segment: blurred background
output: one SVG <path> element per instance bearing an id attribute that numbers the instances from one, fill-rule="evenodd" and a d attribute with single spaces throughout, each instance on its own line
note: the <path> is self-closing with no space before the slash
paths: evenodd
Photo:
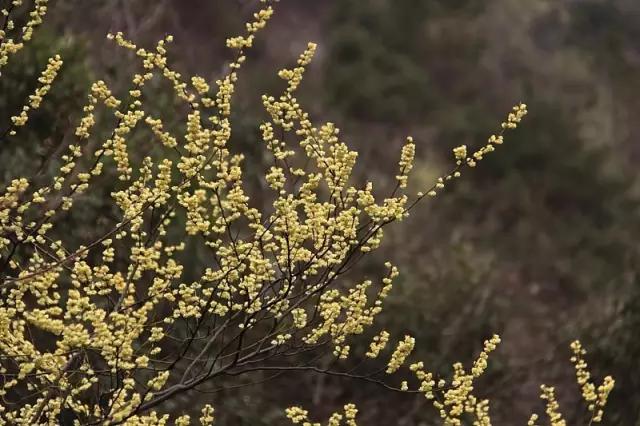
<path id="1" fill-rule="evenodd" d="M 361 153 L 357 179 L 372 179 L 382 191 L 393 185 L 398 155 L 406 134 L 415 136 L 419 160 L 410 184 L 419 192 L 451 165 L 451 149 L 456 145 L 481 146 L 514 104 L 525 101 L 531 113 L 503 146 L 437 198 L 419 206 L 408 220 L 387 229 L 385 245 L 361 266 L 359 274 L 377 276 L 387 259 L 397 263 L 402 274 L 377 325 L 398 338 L 407 333 L 417 338 L 416 355 L 431 369 L 446 375 L 454 361 L 471 362 L 482 347 L 482 341 L 496 332 L 504 341 L 490 361 L 489 374 L 479 382 L 479 396 L 491 398 L 494 425 L 525 424 L 531 412 L 545 411 L 538 397 L 540 383 L 556 386 L 568 424 L 584 424 L 585 409 L 570 361 L 570 341 L 579 337 L 589 351 L 587 359 L 598 383 L 606 373 L 617 379 L 604 424 L 640 426 L 640 262 L 637 240 L 640 235 L 638 159 L 640 147 L 640 1 L 629 0 L 281 0 L 272 21 L 248 55 L 237 94 L 233 146 L 248 157 L 247 182 L 259 201 L 264 157 L 257 126 L 265 117 L 259 96 L 281 90 L 277 69 L 291 65 L 310 40 L 319 43 L 319 51 L 300 90 L 300 98 L 316 122 L 334 121 L 350 145 Z M 5 120 L 23 105 L 48 57 L 60 51 L 66 62 L 59 80 L 19 144 L 0 146 L 0 179 L 51 172 L 74 127 L 91 81 L 100 77 L 122 93 L 138 64 L 104 37 L 107 32 L 122 31 L 141 46 L 149 46 L 168 32 L 176 37 L 169 55 L 175 68 L 187 75 L 200 74 L 215 81 L 231 59 L 223 40 L 240 32 L 258 1 L 162 0 L 59 0 L 52 3 L 48 23 L 6 69 L 0 82 L 0 120 Z M 361 383 L 322 376 L 290 374 L 260 385 L 212 394 L 191 394 L 173 403 L 174 412 L 187 412 L 198 402 L 213 401 L 220 425 L 282 425 L 284 407 L 301 404 L 321 420 L 346 402 L 359 404 L 362 425 L 440 425 L 436 411 L 422 398 L 391 394 Z M 110 215 L 107 184 L 103 194 L 89 194 L 79 209 L 65 217 L 70 237 L 84 242 L 95 233 L 95 224 L 85 219 L 92 213 Z M 174 106 L 169 91 L 163 90 L 153 100 L 154 107 L 165 110 Z M 207 262 L 206 253 L 193 252 L 193 262 Z"/>

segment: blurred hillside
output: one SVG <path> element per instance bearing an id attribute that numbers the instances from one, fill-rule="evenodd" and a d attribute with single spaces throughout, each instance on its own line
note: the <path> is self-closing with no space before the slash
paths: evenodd
<path id="1" fill-rule="evenodd" d="M 292 63 L 309 40 L 319 42 L 319 54 L 303 84 L 302 99 L 318 120 L 336 121 L 348 141 L 361 152 L 360 177 L 374 178 L 381 191 L 393 184 L 397 155 L 405 135 L 412 134 L 418 143 L 419 166 L 410 184 L 418 191 L 444 170 L 454 145 L 480 146 L 513 104 L 524 100 L 532 113 L 504 147 L 434 201 L 419 206 L 408 221 L 392 227 L 375 263 L 361 265 L 360 275 L 374 274 L 387 258 L 397 262 L 403 277 L 380 324 L 397 336 L 410 332 L 419 342 L 418 354 L 443 373 L 455 360 L 468 361 L 481 349 L 482 340 L 496 331 L 504 342 L 492 359 L 491 373 L 481 386 L 494 403 L 492 411 L 496 424 L 525 424 L 531 411 L 543 412 L 538 396 L 540 382 L 558 387 L 562 407 L 577 407 L 580 403 L 569 359 L 568 342 L 579 337 L 591 351 L 588 360 L 598 378 L 608 373 L 616 378 L 606 425 L 640 425 L 640 343 L 636 338 L 640 324 L 639 185 L 636 163 L 640 158 L 640 4 L 635 0 L 282 0 L 270 26 L 249 56 L 238 93 L 240 125 L 234 131 L 234 142 L 257 170 L 265 161 L 256 140 L 261 112 L 260 95 L 281 86 L 275 71 Z M 46 174 L 50 159 L 71 129 L 90 80 L 105 77 L 123 92 L 133 61 L 104 39 L 107 32 L 122 31 L 143 46 L 170 32 L 176 39 L 170 55 L 178 70 L 215 79 L 229 59 L 223 40 L 238 30 L 256 2 L 189 0 L 58 0 L 47 27 L 0 81 L 0 110 L 15 110 L 32 88 L 16 85 L 24 73 L 35 75 L 50 51 L 61 51 L 66 61 L 63 83 L 38 118 L 27 145 L 0 150 L 3 182 L 23 172 L 27 158 L 41 157 L 36 173 Z M 352 382 L 329 378 L 290 375 L 240 392 L 198 396 L 216 401 L 222 425 L 268 425 L 280 423 L 282 407 L 298 403 L 322 416 L 348 400 L 357 403 L 364 413 L 362 425 L 438 425 L 437 414 L 419 398 L 409 400 Z M 79 217 L 68 217 L 69 227 L 80 240 L 91 234 L 93 228 Z M 86 209 L 103 210 L 99 195 L 87 199 Z M 249 181 L 258 200 L 262 183 L 255 173 Z M 565 411 L 570 424 L 580 424 L 578 414 Z M 194 262 L 206 261 L 205 253 L 193 253 Z M 178 411 L 190 406 L 186 399 L 175 406 Z M 167 107 L 168 100 L 157 98 L 157 108 Z"/>

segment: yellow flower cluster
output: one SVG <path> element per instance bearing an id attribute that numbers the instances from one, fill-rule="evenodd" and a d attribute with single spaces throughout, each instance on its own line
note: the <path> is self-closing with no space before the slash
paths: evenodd
<path id="1" fill-rule="evenodd" d="M 554 387 L 547 386 L 545 385 L 541 385 L 541 398 L 546 401 L 546 412 L 550 422 L 550 426 L 566 426 L 566 422 L 559 411 L 560 407 L 555 396 L 555 391 Z"/>
<path id="2" fill-rule="evenodd" d="M 215 418 L 214 415 L 214 409 L 210 404 L 206 404 L 202 409 L 202 414 L 200 418 L 200 422 L 201 426 L 212 426 L 214 423 Z"/>
<path id="3" fill-rule="evenodd" d="M 408 176 L 411 171 L 415 158 L 415 144 L 412 137 L 408 137 L 406 142 L 402 149 L 401 157 L 399 163 L 400 173 L 395 177 L 398 181 L 400 188 L 406 188 L 408 180 Z"/>
<path id="4" fill-rule="evenodd" d="M 164 237 L 176 214 L 171 204 L 177 202 L 184 206 L 197 231 L 208 235 L 216 229 L 227 231 L 227 224 L 243 215 L 260 224 L 256 210 L 248 209 L 239 182 L 239 156 L 232 157 L 224 147 L 230 135 L 228 122 L 218 116 L 209 117 L 212 128 L 204 128 L 199 121 L 201 115 L 195 95 L 189 94 L 179 75 L 167 66 L 165 45 L 172 37 L 159 41 L 154 53 L 139 48 L 120 33 L 110 37 L 122 47 L 133 50 L 142 59 L 145 73 L 133 76 L 129 102 L 120 110 L 122 102 L 114 97 L 104 82 L 98 81 L 92 86 L 82 119 L 75 132 L 78 139 L 88 139 L 95 124 L 95 111 L 100 101 L 114 113 L 119 122 L 113 134 L 95 154 L 96 160 L 90 169 L 72 174 L 82 153 L 79 145 L 71 145 L 52 186 L 37 188 L 28 199 L 29 182 L 26 178 L 14 179 L 0 195 L 0 249 L 10 257 L 1 282 L 0 322 L 7 325 L 0 332 L 0 351 L 17 362 L 21 372 L 18 380 L 6 382 L 3 393 L 9 392 L 22 380 L 35 381 L 32 386 L 46 390 L 52 383 L 57 393 L 39 392 L 43 396 L 16 411 L 4 413 L 2 422 L 32 424 L 43 414 L 50 419 L 56 419 L 63 400 L 84 416 L 100 415 L 100 407 L 86 404 L 83 399 L 89 388 L 99 386 L 100 380 L 78 356 L 86 347 L 99 354 L 110 369 L 128 377 L 110 402 L 110 422 L 122 421 L 128 424 L 165 424 L 169 416 L 157 417 L 155 412 L 143 416 L 133 413 L 168 383 L 170 371 L 160 371 L 147 380 L 147 391 L 141 395 L 132 378 L 156 367 L 156 355 L 162 350 L 161 342 L 167 335 L 171 321 L 157 322 L 152 318 L 162 302 L 176 302 L 172 317 L 202 316 L 203 312 L 221 313 L 223 305 L 201 305 L 202 295 L 211 292 L 199 283 L 175 287 L 173 283 L 182 275 L 183 266 L 174 256 L 185 248 L 183 243 L 169 244 Z M 132 182 L 127 187 L 111 194 L 123 215 L 120 223 L 97 242 L 70 252 L 63 248 L 64 242 L 47 237 L 54 227 L 55 212 L 72 208 L 73 198 L 89 188 L 91 176 L 99 175 L 104 165 L 103 157 L 114 157 L 121 180 Z M 185 151 L 177 166 L 184 178 L 175 182 L 176 165 L 167 158 L 156 161 L 149 156 L 139 165 L 131 165 L 125 140 L 140 122 L 145 122 L 166 147 L 176 148 L 178 138 L 163 129 L 162 119 L 145 118 L 142 95 L 143 86 L 158 72 L 172 83 L 176 95 L 195 109 L 189 117 Z M 62 64 L 60 57 L 53 57 L 40 79 L 41 85 L 31 97 L 22 114 L 13 120 L 16 126 L 26 124 L 26 112 L 39 106 Z M 56 350 L 49 350 L 32 341 L 27 327 L 35 327 L 59 337 Z M 34 215 L 33 205 L 44 203 L 53 192 L 63 192 L 58 205 L 45 212 L 42 220 L 26 220 Z M 272 277 L 273 269 L 264 260 L 254 259 L 255 282 Z M 37 1 L 36 12 L 25 28 L 23 39 L 27 41 L 46 8 L 43 1 Z M 37 251 L 19 262 L 9 256 L 23 244 L 34 244 Z M 151 207 L 162 213 L 161 221 L 148 231 L 144 223 L 150 220 L 145 214 Z M 232 278 L 220 285 L 222 299 L 231 289 L 235 297 L 246 293 L 246 289 L 232 288 Z M 203 79 L 194 76 L 192 83 L 198 95 L 204 96 L 210 87 Z M 145 288 L 146 296 L 138 303 L 137 294 L 148 272 L 153 270 L 153 283 Z M 10 39 L 2 44 L 2 65 L 17 47 Z M 214 201 L 221 209 L 208 211 L 210 227 L 202 214 L 204 200 Z M 87 262 L 87 257 L 93 248 L 102 249 L 102 263 Z M 128 259 L 130 266 L 124 273 L 113 268 L 114 259 Z M 220 88 L 217 99 L 224 110 L 225 93 L 232 92 L 227 85 Z M 202 424 L 210 424 L 214 419 L 211 408 L 203 411 Z M 224 276 L 237 268 L 235 257 L 225 267 Z M 213 166 L 217 170 L 214 181 L 202 173 Z M 70 278 L 71 289 L 61 289 L 59 282 Z M 134 242 L 130 247 L 113 244 L 127 239 Z M 27 310 L 25 301 L 35 295 L 35 304 Z M 188 424 L 188 416 L 175 419 L 175 424 Z M 255 32 L 264 25 L 257 21 L 248 31 Z M 271 15 L 267 9 L 258 13 L 261 20 Z M 65 182 L 73 177 L 78 180 L 65 190 Z M 302 328 L 303 315 L 298 310 L 297 321 Z M 67 379 L 69 374 L 81 375 L 72 382 Z M 251 280 L 251 272 L 246 279 L 235 278 L 248 284 Z M 201 103 L 211 105 L 214 101 L 203 98 Z M 113 302 L 109 309 L 103 304 L 107 299 Z M 238 308 L 250 310 L 250 306 L 240 303 Z M 228 246 L 219 248 L 222 253 Z"/>
<path id="5" fill-rule="evenodd" d="M 577 381 L 581 388 L 583 399 L 587 402 L 589 411 L 593 413 L 592 422 L 597 423 L 601 422 L 604 413 L 604 409 L 609 395 L 613 389 L 615 382 L 611 376 L 605 376 L 603 384 L 597 387 L 590 381 L 591 375 L 587 369 L 587 364 L 584 358 L 586 351 L 580 342 L 576 340 L 570 345 L 573 352 L 571 360 L 574 364 L 576 372 Z"/>
<path id="6" fill-rule="evenodd" d="M 6 8 L 0 9 L 0 13 L 5 19 L 4 29 L 0 29 L 0 76 L 2 75 L 1 70 L 8 62 L 10 57 L 19 51 L 24 47 L 25 43 L 31 40 L 35 29 L 42 24 L 45 14 L 46 16 L 48 0 L 35 0 L 33 8 L 29 14 L 29 18 L 25 24 L 21 29 L 21 36 L 19 40 L 9 37 L 10 32 L 15 31 L 15 22 L 11 17 L 11 13 L 19 8 L 23 4 L 23 0 L 12 0 Z"/>
<path id="7" fill-rule="evenodd" d="M 433 404 L 439 411 L 445 425 L 458 426 L 462 424 L 461 417 L 465 412 L 474 415 L 478 425 L 490 425 L 489 410 L 489 402 L 486 400 L 479 400 L 473 395 L 474 385 L 474 380 L 484 373 L 487 367 L 487 360 L 490 353 L 495 350 L 500 341 L 499 335 L 495 335 L 484 342 L 484 348 L 474 362 L 470 374 L 466 372 L 462 364 L 458 363 L 453 365 L 454 375 L 452 380 L 448 389 L 443 390 L 443 402 L 434 400 Z M 439 382 L 437 387 L 442 388 L 447 384 L 444 382 Z M 430 395 L 426 395 L 428 399 Z"/>
<path id="8" fill-rule="evenodd" d="M 573 355 L 570 360 L 574 364 L 577 382 L 581 389 L 583 398 L 588 405 L 588 409 L 591 414 L 591 418 L 590 423 L 601 423 L 604 414 L 604 410 L 608 397 L 614 386 L 615 382 L 611 376 L 606 376 L 602 384 L 598 387 L 590 381 L 592 376 L 587 369 L 587 364 L 584 358 L 586 351 L 578 340 L 570 344 Z M 555 396 L 555 391 L 554 387 L 543 385 L 541 387 L 541 398 L 546 401 L 546 412 L 549 418 L 551 426 L 566 426 L 566 422 L 563 418 L 558 401 Z M 529 426 L 535 426 L 538 416 L 534 413 L 529 422 Z"/>
<path id="9" fill-rule="evenodd" d="M 246 24 L 247 35 L 234 37 L 227 39 L 227 47 L 234 49 L 242 49 L 251 47 L 255 36 L 253 35 L 259 30 L 265 27 L 267 22 L 271 17 L 273 13 L 273 9 L 270 6 L 254 14 L 254 21 Z"/>
<path id="10" fill-rule="evenodd" d="M 461 162 L 467 158 L 467 147 L 466 145 L 462 145 L 453 149 L 454 156 L 456 160 Z"/>
<path id="11" fill-rule="evenodd" d="M 468 374 L 460 362 L 453 365 L 454 375 L 449 384 L 445 379 L 434 380 L 434 374 L 426 370 L 423 362 L 417 362 L 409 365 L 409 369 L 415 376 L 420 384 L 418 391 L 426 397 L 438 411 L 445 425 L 450 426 L 461 426 L 465 415 L 473 416 L 475 425 L 490 426 L 489 400 L 480 400 L 473 395 L 474 385 L 474 380 L 484 373 L 487 367 L 488 354 L 495 350 L 500 341 L 499 336 L 495 335 L 484 342 L 484 348 L 474 362 L 471 370 Z M 388 374 L 398 372 L 412 352 L 416 341 L 408 335 L 403 340 L 399 342 L 391 357 L 386 370 Z M 370 351 L 372 354 L 380 351 L 380 343 L 388 340 L 387 332 L 383 332 L 372 342 Z M 393 390 L 403 392 L 416 392 L 411 390 L 408 381 L 402 381 L 400 387 Z M 368 352 L 367 356 L 373 357 Z"/>
<path id="12" fill-rule="evenodd" d="M 288 82 L 287 92 L 292 93 L 297 89 L 301 82 L 307 65 L 309 65 L 315 53 L 317 46 L 315 43 L 308 43 L 307 48 L 300 56 L 297 61 L 298 66 L 293 69 L 283 69 L 278 72 L 279 77 Z M 291 98 L 284 98 L 291 102 Z"/>
<path id="13" fill-rule="evenodd" d="M 386 347 L 389 339 L 389 333 L 383 330 L 381 333 L 375 336 L 370 344 L 370 348 L 366 355 L 367 357 L 372 358 L 377 358 L 382 350 Z"/>
<path id="14" fill-rule="evenodd" d="M 291 311 L 292 316 L 294 325 L 296 328 L 300 329 L 304 328 L 307 324 L 307 316 L 306 311 L 302 308 L 296 308 Z"/>
<path id="15" fill-rule="evenodd" d="M 35 189 L 29 200 L 27 178 L 14 180 L 4 191 L 0 200 L 2 231 L 1 249 L 9 254 L 27 244 L 35 244 L 37 251 L 10 262 L 0 290 L 3 294 L 0 315 L 8 330 L 0 336 L 0 349 L 18 362 L 21 378 L 4 386 L 7 393 L 22 380 L 33 380 L 37 389 L 57 388 L 56 393 L 42 392 L 43 396 L 17 411 L 5 413 L 10 422 L 31 422 L 43 415 L 56 419 L 65 394 L 73 395 L 67 400 L 88 419 L 103 409 L 86 400 L 89 390 L 104 387 L 104 376 L 86 373 L 71 383 L 68 376 L 97 368 L 79 356 L 87 348 L 100 355 L 107 372 L 124 376 L 121 387 L 109 400 L 108 420 L 116 422 L 166 422 L 168 418 L 148 410 L 161 400 L 173 379 L 187 384 L 219 335 L 230 327 L 252 333 L 256 314 L 277 319 L 277 326 L 263 340 L 265 346 L 256 356 L 295 344 L 324 345 L 328 336 L 341 359 L 349 355 L 348 337 L 363 333 L 378 314 L 398 272 L 392 265 L 379 286 L 369 279 L 349 288 L 335 286 L 358 251 L 372 251 L 381 243 L 382 226 L 405 215 L 406 194 L 376 202 L 371 183 L 359 189 L 348 184 L 357 154 L 339 139 L 339 131 L 331 122 L 316 128 L 293 96 L 316 48 L 312 42 L 300 56 L 296 69 L 280 72 L 288 86 L 278 101 L 267 95 L 264 104 L 272 119 L 261 126 L 267 147 L 279 163 L 264 175 L 278 193 L 271 213 L 264 214 L 251 207 L 243 189 L 241 155 L 231 153 L 227 146 L 231 133 L 231 98 L 243 54 L 231 64 L 229 73 L 217 81 L 217 93 L 209 97 L 210 85 L 199 75 L 186 79 L 171 69 L 166 56 L 170 36 L 158 42 L 154 50 L 144 50 L 118 32 L 108 37 L 138 57 L 145 72 L 133 75 L 127 102 L 116 99 L 104 81 L 94 83 L 75 133 L 80 141 L 90 138 L 100 106 L 112 111 L 118 121 L 112 134 L 94 154 L 95 159 L 89 168 L 77 171 L 83 151 L 78 143 L 72 145 L 51 185 Z M 99 240 L 69 251 L 64 242 L 54 238 L 57 211 L 72 209 L 76 198 L 94 184 L 92 177 L 100 174 L 111 156 L 122 183 L 111 195 L 121 217 Z M 213 332 L 197 358 L 186 366 L 183 377 L 172 378 L 170 371 L 161 369 L 159 360 L 175 322 L 199 320 Z M 149 117 L 144 108 L 146 83 L 157 75 L 169 81 L 176 98 L 189 105 L 185 135 L 171 134 L 160 117 Z M 186 244 L 169 242 L 167 229 L 179 227 L 178 214 L 184 216 L 183 234 L 198 235 L 213 252 L 217 267 L 209 267 L 193 282 L 181 282 L 184 266 L 180 256 Z M 180 154 L 179 159 L 146 157 L 134 165 L 127 144 L 134 130 L 146 124 L 164 147 Z M 269 5 L 257 13 L 239 45 L 232 41 L 232 47 L 244 49 L 273 13 Z M 31 340 L 27 325 L 57 335 L 56 350 L 44 349 Z M 30 101 L 37 107 L 62 63 L 55 57 L 41 80 L 43 86 Z M 293 133 L 299 147 L 274 139 L 274 126 Z M 414 148 L 409 144 L 403 151 L 401 162 L 404 176 L 410 171 Z M 305 306 L 319 296 L 319 315 L 308 319 Z M 53 202 L 40 220 L 30 220 L 39 213 L 35 204 Z M 306 158 L 314 165 L 309 170 L 289 165 Z M 27 298 L 36 294 L 35 305 L 27 308 Z M 188 418 L 184 416 L 173 421 L 186 425 Z M 157 312 L 164 312 L 164 321 L 155 320 Z M 244 226 L 243 239 L 234 230 Z M 147 383 L 142 391 L 135 383 Z M 61 286 L 67 279 L 72 288 Z M 128 265 L 123 271 L 117 265 Z"/>
<path id="16" fill-rule="evenodd" d="M 344 412 L 336 412 L 332 414 L 326 424 L 326 426 L 357 426 L 356 418 L 358 411 L 357 407 L 353 404 L 346 404 L 343 408 Z M 313 423 L 308 420 L 308 411 L 296 406 L 285 409 L 285 413 L 288 419 L 294 424 L 302 424 L 302 426 L 322 426 L 322 423 Z"/>
<path id="17" fill-rule="evenodd" d="M 502 128 L 504 129 L 508 128 L 511 129 L 515 129 L 522 119 L 527 113 L 527 109 L 526 104 L 521 104 L 513 108 L 513 112 L 508 115 L 507 121 L 502 123 Z"/>
<path id="18" fill-rule="evenodd" d="M 482 160 L 484 156 L 494 151 L 498 145 L 504 144 L 504 138 L 503 133 L 509 129 L 515 129 L 521 121 L 524 116 L 528 113 L 526 104 L 521 103 L 518 105 L 514 106 L 512 112 L 507 116 L 507 121 L 502 123 L 502 132 L 497 135 L 491 135 L 487 144 L 473 153 L 471 157 L 468 157 L 466 145 L 462 145 L 453 149 L 454 156 L 458 165 L 462 165 L 465 161 L 469 167 L 475 167 L 478 161 Z"/>
<path id="19" fill-rule="evenodd" d="M 44 97 L 50 89 L 63 63 L 62 58 L 58 55 L 53 56 L 55 57 L 49 58 L 48 63 L 38 80 L 40 86 L 36 88 L 35 93 L 29 96 L 29 102 L 23 106 L 19 116 L 12 116 L 11 119 L 13 126 L 9 134 L 14 135 L 16 134 L 15 127 L 19 127 L 23 126 L 27 123 L 29 111 L 38 109 Z"/>
<path id="20" fill-rule="evenodd" d="M 287 417 L 295 424 L 303 423 L 305 426 L 311 424 L 307 422 L 308 418 L 308 411 L 303 409 L 300 407 L 295 406 L 286 409 L 285 412 Z"/>
<path id="21" fill-rule="evenodd" d="M 426 196 L 435 197 L 445 186 L 446 182 L 461 176 L 461 170 L 463 166 L 474 167 L 488 154 L 495 151 L 496 147 L 504 143 L 504 137 L 503 135 L 506 131 L 515 129 L 528 112 L 526 104 L 521 103 L 513 107 L 512 112 L 509 113 L 506 122 L 502 123 L 502 131 L 497 135 L 491 135 L 485 145 L 477 150 L 469 157 L 467 145 L 463 145 L 453 148 L 453 155 L 456 162 L 456 168 L 446 175 L 439 177 L 433 187 L 426 191 Z M 418 192 L 418 201 L 425 197 L 425 192 Z"/>
<path id="22" fill-rule="evenodd" d="M 483 374 L 487 367 L 488 355 L 496 349 L 501 340 L 498 335 L 494 335 L 492 338 L 484 342 L 484 349 L 474 363 L 471 372 L 475 378 L 479 377 Z"/>
<path id="23" fill-rule="evenodd" d="M 397 371 L 404 363 L 406 359 L 410 354 L 413 350 L 415 345 L 415 339 L 410 336 L 405 336 L 403 340 L 399 342 L 390 359 L 387 366 L 386 373 L 391 374 Z"/>
<path id="24" fill-rule="evenodd" d="M 426 397 L 438 411 L 445 426 L 461 426 L 467 415 L 474 419 L 473 425 L 484 426 L 491 426 L 491 421 L 489 411 L 490 406 L 488 400 L 480 400 L 473 394 L 474 388 L 474 380 L 482 375 L 486 371 L 489 354 L 495 350 L 500 342 L 500 337 L 495 335 L 484 342 L 484 348 L 474 362 L 470 372 L 467 372 L 460 362 L 453 365 L 454 375 L 449 383 L 443 379 L 435 380 L 433 373 L 426 370 L 423 362 L 417 362 L 409 365 L 409 369 L 415 376 L 420 384 L 418 391 Z M 392 355 L 387 367 L 386 374 L 392 374 L 398 372 L 412 352 L 416 341 L 408 335 L 398 344 Z M 388 333 L 383 332 L 376 336 L 371 344 L 370 352 L 366 356 L 375 358 L 388 339 Z M 308 412 L 298 407 L 294 407 L 287 411 L 288 417 L 295 423 L 308 422 Z M 391 389 L 402 392 L 417 392 L 411 389 L 407 381 L 402 381 L 400 387 Z M 329 425 L 336 424 L 343 418 L 335 415 L 336 422 Z M 303 423 L 308 426 L 313 423 Z"/>

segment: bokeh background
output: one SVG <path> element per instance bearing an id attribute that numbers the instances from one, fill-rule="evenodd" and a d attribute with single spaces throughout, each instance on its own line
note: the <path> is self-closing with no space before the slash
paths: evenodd
<path id="1" fill-rule="evenodd" d="M 376 276 L 387 258 L 398 264 L 402 275 L 378 324 L 398 338 L 408 332 L 417 338 L 417 355 L 432 369 L 446 375 L 454 361 L 471 362 L 486 337 L 498 332 L 504 341 L 491 360 L 489 373 L 479 384 L 479 395 L 491 398 L 494 425 L 525 424 L 531 411 L 544 412 L 538 397 L 540 383 L 555 385 L 569 424 L 584 424 L 584 407 L 569 358 L 569 341 L 579 337 L 590 351 L 587 359 L 597 380 L 610 373 L 617 379 L 604 424 L 640 426 L 640 333 L 639 230 L 640 88 L 640 1 L 629 0 L 281 0 L 272 21 L 249 54 L 238 89 L 233 144 L 248 157 L 247 183 L 259 204 L 264 157 L 257 126 L 264 117 L 259 97 L 283 87 L 276 70 L 291 65 L 310 40 L 320 44 L 299 96 L 316 121 L 337 122 L 347 142 L 361 152 L 357 179 L 372 179 L 382 191 L 394 184 L 396 161 L 405 135 L 412 134 L 417 142 L 418 163 L 410 184 L 420 191 L 448 168 L 454 145 L 480 146 L 497 126 L 512 105 L 525 100 L 531 113 L 504 146 L 436 199 L 420 205 L 408 220 L 389 229 L 383 246 L 357 273 Z M 247 0 L 59 0 L 52 3 L 48 23 L 5 70 L 0 82 L 0 122 L 2 129 L 32 89 L 49 55 L 60 52 L 66 61 L 60 79 L 18 144 L 0 146 L 0 183 L 22 174 L 44 177 L 55 169 L 56 159 L 70 138 L 91 81 L 101 77 L 122 93 L 136 65 L 134 59 L 104 38 L 107 32 L 122 31 L 140 45 L 150 45 L 169 32 L 176 37 L 170 55 L 174 67 L 187 75 L 198 73 L 214 81 L 231 59 L 223 40 L 239 32 L 258 2 Z M 259 385 L 211 394 L 192 393 L 172 403 L 171 410 L 185 413 L 203 401 L 215 403 L 219 425 L 283 425 L 283 408 L 300 403 L 321 419 L 348 401 L 358 403 L 362 425 L 437 425 L 441 421 L 423 398 L 390 394 L 361 383 L 322 376 L 289 374 Z M 79 243 L 92 237 L 97 227 L 87 216 L 111 216 L 108 177 L 100 192 L 85 196 L 80 209 L 65 217 L 70 237 Z M 152 107 L 166 112 L 175 107 L 169 91 L 159 88 Z M 194 265 L 207 262 L 206 252 L 190 253 Z M 142 135 L 131 147 L 147 143 Z"/>

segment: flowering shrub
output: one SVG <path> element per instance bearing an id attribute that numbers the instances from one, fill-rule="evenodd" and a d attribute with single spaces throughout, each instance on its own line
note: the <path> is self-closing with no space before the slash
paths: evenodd
<path id="1" fill-rule="evenodd" d="M 516 128 L 527 112 L 526 104 L 515 105 L 497 133 L 471 154 L 466 146 L 454 148 L 452 172 L 437 178 L 432 186 L 414 194 L 407 189 L 415 154 L 414 140 L 408 136 L 400 155 L 395 189 L 383 199 L 375 196 L 372 182 L 356 186 L 350 177 L 358 156 L 342 140 L 334 123 L 315 125 L 296 99 L 296 93 L 317 46 L 310 42 L 293 68 L 278 72 L 286 86 L 281 94 L 261 97 L 269 119 L 259 125 L 264 146 L 274 163 L 263 175 L 271 192 L 270 209 L 255 208 L 243 185 L 243 156 L 227 146 L 232 133 L 233 95 L 245 54 L 273 14 L 272 1 L 264 0 L 243 34 L 226 40 L 235 57 L 226 73 L 212 85 L 201 76 L 185 77 L 171 68 L 166 51 L 173 37 L 164 37 L 153 49 L 141 48 L 118 32 L 107 37 L 139 58 L 140 70 L 132 76 L 127 98 L 117 97 L 104 80 L 93 83 L 71 144 L 61 160 L 57 175 L 47 184 L 37 185 L 25 176 L 5 183 L 0 198 L 0 361 L 1 384 L 0 424 L 57 424 L 64 413 L 70 413 L 76 424 L 189 425 L 192 417 L 161 412 L 164 403 L 181 394 L 214 387 L 224 377 L 249 375 L 253 372 L 306 371 L 367 381 L 389 391 L 421 394 L 434 405 L 445 425 L 460 425 L 469 418 L 476 425 L 490 425 L 489 401 L 475 396 L 475 380 L 487 370 L 489 355 L 501 341 L 497 334 L 488 340 L 470 369 L 456 362 L 451 379 L 437 377 L 420 362 L 409 361 L 416 342 L 413 337 L 394 338 L 381 329 L 365 354 L 352 353 L 350 340 L 373 327 L 399 272 L 390 262 L 383 278 L 352 282 L 348 273 L 354 265 L 381 245 L 386 225 L 402 220 L 425 197 L 436 197 L 448 183 L 503 144 L 505 133 Z M 119 216 L 95 239 L 73 247 L 58 226 L 62 217 L 82 202 L 82 196 L 103 183 L 100 179 L 106 169 L 114 170 L 118 181 L 111 197 Z M 36 0 L 33 12 L 17 37 L 10 13 L 23 2 L 15 0 L 3 12 L 5 22 L 0 37 L 0 70 L 30 39 L 47 12 L 47 0 Z M 3 133 L 2 144 L 17 141 L 31 114 L 41 106 L 64 65 L 61 55 L 50 58 L 34 91 Z M 167 81 L 177 102 L 186 110 L 183 133 L 169 131 L 164 117 L 149 115 L 144 105 L 152 96 L 147 83 L 155 79 Z M 613 380 L 608 376 L 600 387 L 592 383 L 579 342 L 572 345 L 577 378 L 594 423 L 600 421 Z M 384 370 L 360 372 L 340 370 L 340 361 L 350 357 L 387 359 Z M 94 137 L 97 118 L 112 114 L 117 124 L 96 150 L 88 149 L 87 141 Z M 132 135 L 146 129 L 157 143 L 140 161 L 130 154 Z M 207 247 L 210 262 L 185 280 L 189 246 Z M 357 407 L 350 403 L 329 418 L 328 425 L 356 425 Z M 542 386 L 551 425 L 564 425 L 552 387 Z M 308 412 L 298 406 L 285 410 L 291 422 L 309 424 Z M 201 425 L 214 424 L 215 408 L 208 404 L 199 408 Z M 327 368 L 315 362 L 329 352 L 337 361 Z M 413 378 L 398 382 L 396 374 L 409 371 Z"/>

